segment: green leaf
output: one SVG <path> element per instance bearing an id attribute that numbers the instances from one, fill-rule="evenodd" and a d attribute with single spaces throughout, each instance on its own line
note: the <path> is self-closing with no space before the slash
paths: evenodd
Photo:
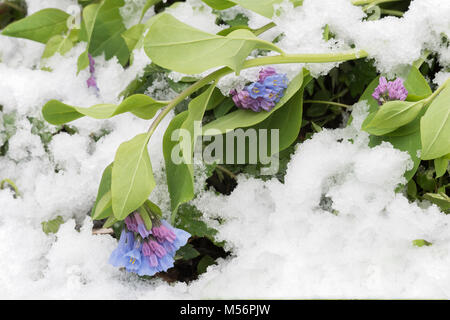
<path id="1" fill-rule="evenodd" d="M 42 57 L 43 59 L 48 58 L 52 56 L 57 52 L 63 55 L 72 49 L 73 45 L 73 43 L 69 37 L 64 37 L 60 35 L 55 35 L 48 41 L 44 50 Z"/>
<path id="2" fill-rule="evenodd" d="M 217 119 L 223 116 L 229 112 L 235 105 L 232 99 L 230 98 L 228 98 L 224 100 L 213 110 L 215 118 Z"/>
<path id="3" fill-rule="evenodd" d="M 442 177 L 446 172 L 448 167 L 449 162 L 450 154 L 439 158 L 434 159 L 434 165 L 436 173 L 436 178 Z"/>
<path id="4" fill-rule="evenodd" d="M 150 215 L 155 215 L 158 217 L 162 218 L 162 212 L 160 208 L 155 204 L 149 200 L 146 200 L 145 202 L 145 206 L 147 210 Z"/>
<path id="5" fill-rule="evenodd" d="M 176 221 L 176 227 L 187 231 L 193 236 L 201 238 L 205 237 L 217 244 L 215 241 L 214 237 L 217 233 L 217 230 L 209 227 L 202 219 L 203 214 L 195 206 L 188 204 L 184 204 L 180 206 L 180 207 Z"/>
<path id="6" fill-rule="evenodd" d="M 108 217 L 112 215 L 112 204 L 111 189 L 112 171 L 113 163 L 112 163 L 106 167 L 102 175 L 98 191 L 96 200 L 93 208 L 91 214 L 93 220 L 100 220 Z"/>
<path id="7" fill-rule="evenodd" d="M 89 66 L 89 59 L 88 52 L 86 51 L 84 51 L 79 57 L 77 61 L 77 76 L 81 70 L 83 70 Z"/>
<path id="8" fill-rule="evenodd" d="M 145 24 L 136 24 L 129 29 L 122 33 L 122 37 L 123 37 L 127 45 L 130 52 L 132 52 L 137 46 L 142 37 L 144 32 L 147 28 Z"/>
<path id="9" fill-rule="evenodd" d="M 166 167 L 168 187 L 171 200 L 172 218 L 173 220 L 179 205 L 192 199 L 194 195 L 194 190 L 193 185 L 194 181 L 193 172 L 193 152 L 197 136 L 194 134 L 202 134 L 194 129 L 194 122 L 202 120 L 205 111 L 209 105 L 214 103 L 214 99 L 210 99 L 216 84 L 213 84 L 205 91 L 190 102 L 187 111 L 179 114 L 173 119 L 165 133 L 163 140 L 163 149 Z M 175 164 L 172 160 L 172 153 L 175 151 L 181 152 L 184 160 L 179 164 Z M 172 132 L 179 129 L 189 132 L 189 139 L 183 136 L 179 136 L 172 140 Z"/>
<path id="10" fill-rule="evenodd" d="M 426 246 L 430 246 L 433 244 L 423 239 L 417 239 L 412 241 L 413 245 L 419 247 Z"/>
<path id="11" fill-rule="evenodd" d="M 122 17 L 119 10 L 124 4 L 124 0 L 104 0 L 98 4 L 92 4 L 84 8 L 83 13 L 83 22 L 81 26 L 81 31 L 82 38 L 88 42 L 88 52 L 94 56 L 98 56 L 104 53 L 107 61 L 115 56 L 123 66 L 128 62 L 129 56 L 129 51 L 126 41 L 122 38 L 122 34 L 126 31 L 125 25 L 123 24 Z"/>
<path id="12" fill-rule="evenodd" d="M 151 230 L 152 228 L 152 221 L 146 208 L 144 207 L 146 206 L 142 206 L 138 209 L 140 216 L 141 216 L 147 230 Z"/>
<path id="13" fill-rule="evenodd" d="M 112 205 L 114 216 L 119 220 L 125 219 L 127 215 L 141 206 L 145 202 L 155 186 L 155 183 L 147 147 L 148 141 L 147 134 L 141 134 L 136 136 L 132 139 L 126 142 L 121 144 L 116 153 L 114 161 L 114 165 L 112 171 L 112 183 L 111 187 L 112 195 Z"/>
<path id="14" fill-rule="evenodd" d="M 177 260 L 181 259 L 187 261 L 187 260 L 191 260 L 199 256 L 201 254 L 190 244 L 186 244 L 186 245 L 182 247 L 177 251 L 175 256 L 175 260 Z"/>
<path id="15" fill-rule="evenodd" d="M 178 139 L 172 140 L 172 134 L 175 130 L 179 129 L 188 116 L 188 112 L 186 111 L 174 117 L 167 128 L 163 138 L 163 151 L 165 162 L 167 181 L 171 204 L 172 212 L 175 212 L 180 204 L 191 200 L 194 196 L 193 176 L 192 171 L 193 171 L 192 166 L 184 163 L 176 164 L 171 160 L 172 151 L 178 143 Z"/>
<path id="16" fill-rule="evenodd" d="M 201 274 L 207 271 L 207 268 L 212 265 L 217 264 L 215 261 L 215 259 L 208 255 L 205 255 L 199 262 L 197 266 L 197 273 L 200 274 Z"/>
<path id="17" fill-rule="evenodd" d="M 437 194 L 435 193 L 426 193 L 424 196 L 424 198 L 435 204 L 441 208 L 441 210 L 445 211 L 450 210 L 450 197 L 445 194 L 445 193 L 442 192 Z"/>
<path id="18" fill-rule="evenodd" d="M 43 43 L 47 43 L 53 36 L 65 33 L 68 29 L 66 21 L 71 16 L 63 11 L 58 9 L 48 8 L 37 12 L 29 16 L 10 24 L 3 30 L 2 35 L 23 38 Z"/>
<path id="19" fill-rule="evenodd" d="M 271 111 L 267 112 L 264 111 L 260 112 L 255 112 L 248 110 L 240 109 L 236 111 L 229 113 L 226 115 L 203 126 L 203 134 L 207 133 L 208 130 L 212 129 L 219 130 L 221 134 L 235 129 L 252 126 L 265 120 L 277 110 L 284 106 L 294 95 L 301 88 L 306 71 L 302 71 L 290 82 L 285 92 L 285 94 Z"/>
<path id="20" fill-rule="evenodd" d="M 243 7 L 244 8 L 248 9 L 268 18 L 272 18 L 274 15 L 274 5 L 280 3 L 284 0 L 231 0 L 231 2 L 233 2 Z"/>
<path id="21" fill-rule="evenodd" d="M 230 1 L 224 0 L 201 0 L 205 3 L 212 8 L 216 10 L 224 10 L 232 7 L 236 5 L 236 3 Z"/>
<path id="22" fill-rule="evenodd" d="M 397 129 L 413 121 L 418 116 L 424 105 L 424 101 L 413 102 L 401 101 L 389 101 L 381 106 L 368 123 L 364 124 L 362 129 L 374 135 L 384 135 Z"/>
<path id="23" fill-rule="evenodd" d="M 60 225 L 64 223 L 63 217 L 59 216 L 57 218 L 44 222 L 41 223 L 43 232 L 47 234 L 47 235 L 51 233 L 57 233 L 60 227 Z"/>
<path id="24" fill-rule="evenodd" d="M 117 220 L 113 215 L 109 217 L 105 222 L 103 226 L 103 228 L 108 228 L 112 226 L 119 221 Z"/>
<path id="25" fill-rule="evenodd" d="M 435 159 L 450 153 L 450 84 L 441 91 L 441 92 L 432 102 L 425 114 L 421 120 L 422 157 L 423 160 Z"/>
<path id="26" fill-rule="evenodd" d="M 280 49 L 271 43 L 257 38 L 250 30 L 240 29 L 232 32 L 225 37 L 208 33 L 201 31 L 181 22 L 168 13 L 162 13 L 153 22 L 145 39 L 144 46 L 145 51 L 153 62 L 165 68 L 188 74 L 196 74 L 201 73 L 211 68 L 222 66 L 228 66 L 238 73 L 243 63 L 251 51 L 257 48 L 277 51 L 282 52 Z M 179 58 L 182 51 L 182 59 Z"/>
<path id="27" fill-rule="evenodd" d="M 433 93 L 428 83 L 419 70 L 415 67 L 411 67 L 409 72 L 404 83 L 404 85 L 408 92 L 407 101 L 418 101 L 423 99 L 427 97 Z"/>
<path id="28" fill-rule="evenodd" d="M 44 105 L 42 112 L 45 120 L 54 125 L 59 125 L 70 122 L 85 116 L 97 119 L 107 119 L 119 114 L 130 112 L 139 117 L 145 119 L 149 119 L 153 118 L 157 111 L 162 107 L 166 105 L 166 103 L 156 101 L 148 96 L 143 94 L 136 94 L 127 98 L 120 104 L 118 106 L 113 104 L 103 104 L 95 105 L 89 108 L 77 107 L 68 105 L 56 100 L 51 100 Z"/>

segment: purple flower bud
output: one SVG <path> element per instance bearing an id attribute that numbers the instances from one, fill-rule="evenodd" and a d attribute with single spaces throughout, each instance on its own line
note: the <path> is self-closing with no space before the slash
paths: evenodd
<path id="1" fill-rule="evenodd" d="M 272 67 L 268 67 L 260 70 L 259 75 L 259 80 L 257 80 L 261 83 L 263 83 L 265 79 L 269 76 L 274 75 L 276 74 L 276 70 Z"/>
<path id="2" fill-rule="evenodd" d="M 99 90 L 94 75 L 90 75 L 92 76 L 87 80 L 87 84 L 88 88 L 91 88 L 92 87 L 96 89 L 97 90 Z"/>
<path id="3" fill-rule="evenodd" d="M 99 91 L 96 80 L 94 75 L 95 71 L 95 61 L 91 54 L 88 54 L 89 62 L 89 70 L 91 75 L 89 79 L 87 80 L 87 84 L 88 88 L 90 88 L 92 87 L 96 89 L 96 91 Z"/>
<path id="4" fill-rule="evenodd" d="M 389 81 L 384 77 L 380 77 L 379 84 L 375 89 L 372 96 L 378 102 L 379 106 L 388 101 L 396 100 L 400 100 L 404 101 L 409 93 L 404 86 L 403 80 L 399 78 L 394 81 Z"/>
<path id="5" fill-rule="evenodd" d="M 125 220 L 124 219 L 127 229 L 133 232 L 138 232 L 138 226 L 137 222 L 134 217 L 133 215 L 130 215 L 126 217 Z"/>
<path id="6" fill-rule="evenodd" d="M 152 232 L 153 234 L 160 242 L 167 241 L 171 243 L 176 239 L 176 237 L 175 233 L 171 230 L 170 230 L 163 225 L 162 224 L 160 225 L 152 228 Z"/>

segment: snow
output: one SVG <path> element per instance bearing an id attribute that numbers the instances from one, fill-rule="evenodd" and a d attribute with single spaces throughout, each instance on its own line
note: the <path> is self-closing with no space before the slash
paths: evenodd
<path id="1" fill-rule="evenodd" d="M 267 182 L 240 175 L 238 186 L 230 196 L 218 195 L 212 191 L 202 191 L 193 203 L 205 214 L 205 220 L 218 230 L 217 240 L 226 240 L 226 249 L 232 250 L 232 256 L 214 266 L 189 285 L 184 283 L 168 284 L 160 280 L 145 281 L 110 266 L 106 260 L 118 242 L 109 235 L 92 235 L 92 220 L 87 215 L 92 206 L 103 169 L 110 163 L 119 144 L 147 130 L 149 123 L 127 113 L 104 121 L 82 118 L 69 124 L 78 130 L 72 136 L 48 124 L 48 130 L 55 134 L 47 147 L 35 133 L 27 117 L 42 119 L 40 112 L 44 102 L 57 98 L 70 105 L 89 106 L 98 103 L 119 103 L 117 95 L 151 62 L 143 51 L 134 51 L 134 65 L 124 70 L 114 58 L 106 62 L 102 57 L 96 57 L 96 77 L 100 90 L 98 94 L 86 87 L 87 69 L 76 75 L 76 60 L 85 47 L 78 45 L 63 57 L 56 55 L 44 63 L 39 60 L 44 46 L 28 41 L 0 36 L 0 103 L 5 114 L 16 112 L 16 132 L 9 141 L 9 152 L 0 159 L 0 179 L 9 178 L 17 184 L 22 196 L 16 198 L 10 189 L 0 190 L 0 256 L 8 258 L 0 260 L 0 298 L 96 298 L 119 299 L 250 298 L 450 298 L 450 219 L 435 206 L 424 203 L 409 203 L 404 194 L 394 192 L 404 182 L 403 173 L 412 166 L 409 156 L 384 143 L 372 149 L 368 147 L 368 135 L 359 129 L 367 111 L 365 102 L 354 105 L 352 126 L 334 130 L 323 130 L 298 147 L 289 164 L 284 185 L 275 179 Z M 364 13 L 346 0 L 305 0 L 303 7 L 291 8 L 285 3 L 276 29 L 286 34 L 279 46 L 289 52 L 335 52 L 348 49 L 350 44 L 367 51 L 374 58 L 380 71 L 388 73 L 396 71 L 398 65 L 410 64 L 427 48 L 439 53 L 441 61 L 448 62 L 448 49 L 436 44 L 440 33 L 449 33 L 449 1 L 414 0 L 404 18 L 385 18 L 379 21 L 361 21 Z M 168 213 L 169 201 L 163 168 L 162 137 L 172 115 L 165 119 L 151 139 L 149 151 L 158 186 L 150 197 Z M 171 9 L 173 15 L 204 30 L 222 30 L 214 24 L 215 15 L 198 1 L 192 0 Z M 231 75 L 223 79 L 220 86 L 223 92 L 257 77 L 258 68 L 243 71 L 239 78 Z M 42 233 L 41 222 L 61 216 L 66 220 L 55 236 Z M 28 1 L 31 12 L 47 7 L 63 8 L 77 1 Z M 324 24 L 329 24 L 337 39 L 324 42 L 319 35 Z M 326 73 L 335 64 L 308 66 L 315 75 Z M 286 65 L 276 67 L 291 77 L 302 66 Z M 414 239 L 425 239 L 434 245 L 419 248 L 412 245 Z M 450 74 L 443 69 L 433 81 L 440 85 Z M 262 26 L 264 20 L 256 15 L 250 18 L 252 27 Z M 110 132 L 95 142 L 90 135 L 105 129 Z M 156 83 L 148 92 L 164 91 L 164 84 Z M 204 176 L 199 176 L 196 190 L 200 190 Z M 159 98 L 169 98 L 173 92 L 163 92 Z M 51 71 L 42 71 L 41 66 L 49 67 Z"/>

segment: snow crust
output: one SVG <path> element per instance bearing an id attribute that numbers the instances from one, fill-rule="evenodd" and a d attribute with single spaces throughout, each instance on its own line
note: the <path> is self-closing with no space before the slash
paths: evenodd
<path id="1" fill-rule="evenodd" d="M 409 156 L 386 143 L 372 149 L 367 146 L 368 136 L 359 129 L 368 107 L 364 102 L 354 105 L 352 126 L 344 129 L 324 130 L 298 147 L 290 162 L 284 185 L 274 179 L 268 182 L 240 175 L 237 189 L 229 196 L 216 195 L 213 191 L 205 191 L 193 202 L 205 215 L 205 220 L 219 231 L 217 240 L 225 240 L 233 256 L 212 267 L 197 280 L 188 285 L 180 283 L 170 285 L 160 280 L 145 281 L 111 267 L 106 261 L 118 242 L 108 235 L 92 235 L 92 221 L 87 215 L 92 206 L 103 169 L 111 162 L 119 144 L 148 129 L 149 123 L 126 114 L 104 121 L 83 118 L 69 124 L 78 130 L 75 134 L 57 133 L 55 127 L 47 125 L 47 129 L 55 134 L 47 148 L 33 131 L 28 117 L 42 118 L 40 111 L 47 100 L 58 99 L 69 104 L 84 106 L 107 102 L 118 103 L 117 95 L 135 78 L 150 61 L 143 51 L 135 51 L 134 64 L 125 71 L 116 60 L 96 59 L 96 76 L 100 90 L 98 94 L 86 87 L 87 70 L 76 76 L 76 59 L 85 48 L 80 44 L 64 57 L 57 55 L 45 62 L 39 61 L 44 46 L 28 41 L 0 36 L 0 103 L 5 114 L 15 113 L 17 130 L 10 140 L 8 154 L 0 159 L 0 179 L 11 178 L 17 185 L 23 197 L 15 198 L 9 189 L 0 190 L 0 257 L 0 298 L 80 298 L 133 299 L 226 298 L 450 298 L 450 219 L 436 207 L 421 203 L 409 203 L 406 197 L 394 190 L 404 181 L 403 174 L 412 165 Z M 330 52 L 348 49 L 351 43 L 369 52 L 381 72 L 393 72 L 397 65 L 408 64 L 417 59 L 425 48 L 436 50 L 448 66 L 448 50 L 437 44 L 440 32 L 449 33 L 450 2 L 446 1 L 414 0 L 405 17 L 362 22 L 363 12 L 345 0 L 304 0 L 304 6 L 294 9 L 285 3 L 281 8 L 287 8 L 276 21 L 286 36 L 279 45 L 289 52 Z M 168 213 L 169 200 L 164 179 L 161 141 L 164 130 L 170 120 L 168 116 L 151 139 L 149 150 L 158 186 L 150 197 Z M 180 18 L 193 14 L 188 23 L 210 31 L 214 22 L 212 12 L 193 9 L 199 1 L 189 1 L 187 5 L 174 8 L 172 12 Z M 55 236 L 42 233 L 41 222 L 59 216 L 66 221 Z M 77 1 L 29 1 L 28 6 L 33 12 L 46 7 L 64 7 Z M 258 69 L 242 72 L 244 79 L 224 78 L 222 90 L 256 76 Z M 329 24 L 337 39 L 331 44 L 317 38 L 324 24 Z M 326 73 L 333 65 L 307 65 L 317 74 Z M 412 245 L 414 239 L 425 239 L 434 245 L 419 248 Z M 290 76 L 301 69 L 300 65 L 281 66 Z M 254 16 L 250 22 L 255 28 L 264 25 L 264 18 Z M 444 69 L 434 80 L 439 84 L 449 77 Z M 104 130 L 110 132 L 95 143 L 91 134 L 99 134 Z M 215 217 L 221 217 L 224 222 L 219 225 Z M 51 71 L 40 70 L 41 66 L 49 67 Z"/>

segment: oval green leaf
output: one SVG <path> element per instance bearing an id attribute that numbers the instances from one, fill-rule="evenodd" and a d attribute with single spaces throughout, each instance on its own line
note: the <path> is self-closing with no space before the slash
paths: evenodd
<path id="1" fill-rule="evenodd" d="M 447 85 L 437 97 L 433 101 L 424 115 L 421 120 L 422 158 L 424 160 L 436 159 L 450 153 L 450 85 Z"/>
<path id="2" fill-rule="evenodd" d="M 29 16 L 10 24 L 3 30 L 2 35 L 23 38 L 43 43 L 47 43 L 53 36 L 65 33 L 68 29 L 66 22 L 70 15 L 63 11 L 58 9 L 48 8 L 39 11 Z"/>
<path id="3" fill-rule="evenodd" d="M 152 170 L 150 159 L 147 148 L 148 141 L 147 134 L 141 134 L 136 136 L 132 139 L 126 142 L 121 144 L 116 153 L 114 161 L 114 165 L 112 171 L 112 181 L 111 185 L 112 199 L 112 205 L 114 216 L 119 220 L 123 220 L 132 212 L 141 206 L 145 202 L 155 186 L 155 182 Z"/>
<path id="4" fill-rule="evenodd" d="M 96 220 L 100 220 L 108 217 L 112 215 L 111 187 L 112 172 L 112 168 L 113 164 L 112 163 L 106 167 L 102 175 L 95 203 L 91 213 L 92 219 Z"/>
<path id="5" fill-rule="evenodd" d="M 413 102 L 401 101 L 389 101 L 380 107 L 376 113 L 371 117 L 369 122 L 363 125 L 362 129 L 374 135 L 384 135 L 397 129 L 413 121 L 419 114 L 424 105 L 424 101 Z"/>
<path id="6" fill-rule="evenodd" d="M 155 100 L 148 96 L 143 94 L 137 94 L 126 98 L 120 105 L 108 104 L 100 104 L 87 108 L 71 106 L 63 103 L 57 100 L 52 100 L 45 104 L 42 111 L 45 120 L 54 125 L 61 125 L 78 119 L 84 116 L 88 116 L 97 119 L 107 119 L 119 114 L 130 112 L 139 117 L 147 120 L 153 118 L 157 111 L 167 104 Z"/>
<path id="7" fill-rule="evenodd" d="M 251 51 L 257 48 L 277 51 L 282 52 L 278 47 L 269 42 L 259 39 L 250 30 L 240 29 L 232 32 L 226 36 L 221 36 L 201 31 L 181 22 L 168 13 L 162 13 L 152 23 L 144 42 L 144 49 L 153 62 L 165 68 L 188 74 L 196 74 L 201 73 L 209 69 L 222 66 L 227 66 L 238 72 L 247 57 Z"/>

